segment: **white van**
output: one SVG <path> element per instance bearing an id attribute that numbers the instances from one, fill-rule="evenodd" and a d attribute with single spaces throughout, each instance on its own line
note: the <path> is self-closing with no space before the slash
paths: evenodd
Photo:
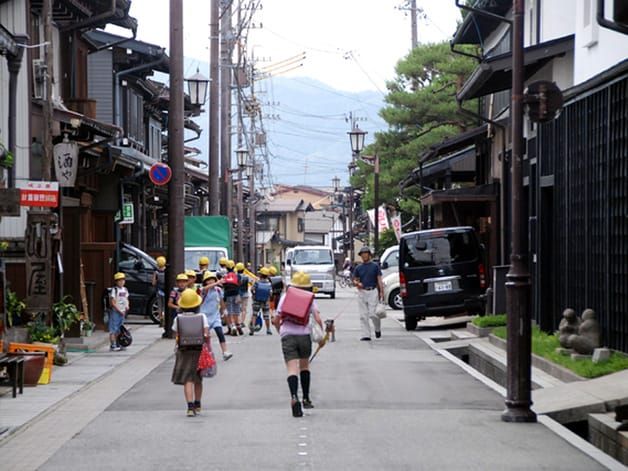
<path id="1" fill-rule="evenodd" d="M 291 278 L 294 273 L 299 272 L 304 272 L 309 274 L 313 285 L 318 289 L 318 293 L 329 294 L 332 299 L 334 299 L 336 290 L 335 281 L 335 266 L 333 252 L 328 246 L 298 246 L 286 252 L 286 269 L 287 275 Z"/>

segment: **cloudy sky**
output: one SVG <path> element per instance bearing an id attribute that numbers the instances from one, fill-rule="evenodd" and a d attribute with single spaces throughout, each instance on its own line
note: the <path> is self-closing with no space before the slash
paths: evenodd
<path id="1" fill-rule="evenodd" d="M 409 51 L 411 42 L 410 20 L 404 8 L 406 2 L 402 0 L 264 0 L 254 17 L 255 29 L 250 32 L 249 51 L 254 49 L 256 56 L 272 65 L 305 52 L 306 56 L 303 66 L 284 75 L 289 77 L 304 76 L 319 80 L 335 88 L 348 91 L 385 90 L 385 81 L 393 78 L 395 63 Z M 184 32 L 186 57 L 208 63 L 210 0 L 184 0 Z M 450 38 L 460 15 L 452 0 L 417 0 L 418 6 L 424 8 L 425 16 L 418 22 L 418 37 L 420 42 L 432 42 Z M 138 39 L 168 47 L 168 0 L 132 0 L 131 14 L 139 20 Z"/>

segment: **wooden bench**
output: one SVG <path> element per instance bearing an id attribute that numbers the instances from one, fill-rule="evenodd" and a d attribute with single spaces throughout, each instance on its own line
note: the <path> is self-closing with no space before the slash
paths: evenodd
<path id="1" fill-rule="evenodd" d="M 12 390 L 12 397 L 16 399 L 18 388 L 20 394 L 23 394 L 24 378 L 24 357 L 18 354 L 0 354 L 0 368 L 2 367 L 6 368 L 9 376 L 10 386 Z"/>

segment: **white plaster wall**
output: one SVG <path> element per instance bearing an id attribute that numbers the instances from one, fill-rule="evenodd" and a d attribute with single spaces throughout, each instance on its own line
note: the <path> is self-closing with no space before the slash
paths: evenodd
<path id="1" fill-rule="evenodd" d="M 15 170 L 16 179 L 29 179 L 29 108 L 30 94 L 28 88 L 28 69 L 27 56 L 25 52 L 18 78 L 17 97 L 17 112 Z M 17 0 L 0 5 L 0 23 L 13 34 L 26 34 L 27 28 L 26 4 L 25 0 Z M 9 76 L 4 57 L 0 57 L 0 138 L 4 144 L 8 146 L 8 98 Z M 0 224 L 0 239 L 17 238 L 23 238 L 26 226 L 26 209 L 22 208 L 20 217 L 2 217 Z"/>
<path id="2" fill-rule="evenodd" d="M 576 30 L 576 3 L 582 0 L 541 0 L 541 19 L 540 36 L 541 42 L 543 42 L 574 34 Z"/>
<path id="3" fill-rule="evenodd" d="M 598 25 L 596 21 L 596 0 L 573 0 L 576 4 L 576 28 L 574 70 L 574 85 L 581 83 L 628 58 L 628 35 L 618 33 Z M 611 0 L 606 0 L 605 8 L 606 16 L 608 19 L 612 12 L 612 4 Z M 590 21 L 586 22 L 587 17 Z"/>

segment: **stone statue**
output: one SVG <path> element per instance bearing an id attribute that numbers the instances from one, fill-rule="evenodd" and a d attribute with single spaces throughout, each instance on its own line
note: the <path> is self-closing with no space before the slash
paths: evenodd
<path id="1" fill-rule="evenodd" d="M 569 342 L 570 336 L 578 334 L 578 329 L 580 325 L 580 320 L 573 309 L 568 308 L 564 310 L 563 314 L 563 318 L 560 322 L 559 327 L 559 341 L 561 346 L 565 348 L 572 348 Z"/>
<path id="2" fill-rule="evenodd" d="M 585 309 L 582 314 L 582 321 L 578 329 L 578 334 L 569 337 L 568 342 L 576 352 L 585 355 L 589 355 L 593 353 L 594 349 L 600 347 L 600 328 L 595 312 L 591 309 Z"/>

